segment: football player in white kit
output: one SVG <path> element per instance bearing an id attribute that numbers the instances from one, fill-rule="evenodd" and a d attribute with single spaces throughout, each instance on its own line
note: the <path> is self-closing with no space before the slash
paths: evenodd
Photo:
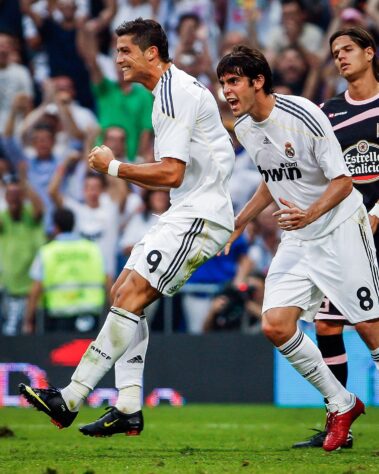
<path id="1" fill-rule="evenodd" d="M 134 248 L 113 289 L 113 305 L 96 340 L 90 344 L 73 375 L 70 384 L 62 390 L 34 388 L 21 384 L 20 391 L 31 404 L 51 417 L 52 422 L 61 427 L 67 427 L 73 422 L 83 401 L 107 371 L 115 364 L 116 380 L 119 396 L 115 407 L 111 408 L 98 420 L 81 428 L 81 433 L 92 436 L 108 436 L 116 433 L 139 434 L 143 427 L 141 404 L 142 375 L 148 340 L 148 330 L 143 310 L 162 295 L 173 296 L 198 267 L 225 246 L 234 228 L 233 208 L 228 189 L 228 183 L 234 164 L 234 151 L 228 133 L 223 127 L 215 99 L 209 91 L 193 77 L 176 68 L 169 59 L 166 33 L 156 21 L 138 19 L 124 23 L 117 28 L 117 63 L 123 72 L 125 81 L 141 83 L 155 95 L 152 118 L 155 135 L 154 151 L 156 163 L 136 164 L 117 162 L 108 146 L 94 147 L 89 156 L 89 166 L 97 171 L 124 179 L 148 189 L 170 188 L 171 207 L 160 218 L 158 222 Z M 133 120 L 132 116 L 124 120 Z"/>
<path id="2" fill-rule="evenodd" d="M 375 249 L 366 210 L 362 204 L 362 196 L 352 186 L 352 180 L 343 158 L 340 146 L 327 118 L 317 106 L 303 98 L 272 93 L 272 76 L 268 63 L 260 51 L 238 46 L 220 61 L 217 72 L 225 96 L 237 121 L 235 127 L 237 137 L 256 164 L 263 178 L 258 190 L 236 217 L 235 230 L 225 248 L 226 253 L 235 239 L 243 232 L 248 222 L 256 216 L 274 200 L 280 209 L 274 213 L 283 232 L 282 240 L 267 276 L 263 309 L 263 332 L 301 375 L 313 385 L 328 401 L 327 435 L 322 446 L 327 452 L 337 449 L 346 443 L 350 426 L 358 416 L 364 413 L 364 405 L 355 395 L 347 391 L 326 365 L 318 348 L 297 326 L 297 321 L 301 316 L 312 320 L 319 308 L 324 294 L 331 298 L 355 327 L 370 348 L 379 346 L 379 271 L 374 257 Z"/>

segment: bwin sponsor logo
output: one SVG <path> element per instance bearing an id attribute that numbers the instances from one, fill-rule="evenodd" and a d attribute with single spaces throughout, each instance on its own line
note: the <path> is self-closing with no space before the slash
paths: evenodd
<path id="1" fill-rule="evenodd" d="M 281 163 L 280 168 L 268 169 L 267 170 L 263 169 L 258 165 L 258 169 L 261 174 L 267 183 L 270 179 L 273 181 L 281 181 L 284 179 L 291 180 L 291 181 L 302 178 L 301 171 L 297 167 L 297 163 Z"/>
<path id="2" fill-rule="evenodd" d="M 112 358 L 104 352 L 103 352 L 99 349 L 92 345 L 91 344 L 90 348 L 99 354 L 107 360 L 109 360 Z"/>

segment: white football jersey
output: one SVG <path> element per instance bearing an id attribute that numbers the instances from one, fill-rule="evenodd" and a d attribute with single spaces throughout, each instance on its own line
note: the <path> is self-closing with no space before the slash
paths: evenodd
<path id="1" fill-rule="evenodd" d="M 210 91 L 191 76 L 172 65 L 159 80 L 153 91 L 155 97 L 152 116 L 152 120 L 155 134 L 154 153 L 156 162 L 166 158 L 174 158 L 186 162 L 185 178 L 179 188 L 172 189 L 170 193 L 171 207 L 161 217 L 171 216 L 203 218 L 216 223 L 230 230 L 234 229 L 234 221 L 232 204 L 228 189 L 228 183 L 233 169 L 235 158 L 233 147 L 229 135 L 223 126 L 216 102 Z"/>
<path id="2" fill-rule="evenodd" d="M 255 122 L 250 115 L 244 115 L 236 121 L 235 128 L 237 137 L 255 163 L 278 206 L 283 209 L 287 208 L 279 202 L 280 196 L 302 209 L 306 209 L 322 195 L 332 179 L 342 175 L 350 176 L 344 160 L 341 148 L 327 118 L 317 106 L 305 98 L 276 94 L 276 103 L 269 117 L 261 122 Z M 341 203 L 304 228 L 289 232 L 293 237 L 306 240 L 318 238 L 331 232 L 341 223 L 354 214 L 362 202 L 362 195 L 355 189 Z"/>

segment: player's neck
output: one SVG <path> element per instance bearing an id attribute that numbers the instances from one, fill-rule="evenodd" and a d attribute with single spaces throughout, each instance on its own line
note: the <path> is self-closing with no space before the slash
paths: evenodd
<path id="1" fill-rule="evenodd" d="M 149 72 L 150 72 L 148 80 L 144 84 L 146 88 L 147 88 L 151 91 L 155 88 L 158 82 L 164 73 L 170 68 L 172 64 L 171 62 L 167 63 L 164 63 L 160 61 L 156 63 L 151 65 L 151 68 Z"/>
<path id="2" fill-rule="evenodd" d="M 250 114 L 255 122 L 261 122 L 267 119 L 270 115 L 273 109 L 276 100 L 274 94 L 270 94 L 266 95 L 262 90 L 262 94 L 257 94 L 255 102 L 253 106 L 250 111 Z"/>
<path id="3" fill-rule="evenodd" d="M 348 92 L 351 99 L 359 101 L 360 100 L 365 100 L 369 99 L 373 97 L 379 93 L 379 83 L 372 74 L 362 77 L 348 83 Z"/>

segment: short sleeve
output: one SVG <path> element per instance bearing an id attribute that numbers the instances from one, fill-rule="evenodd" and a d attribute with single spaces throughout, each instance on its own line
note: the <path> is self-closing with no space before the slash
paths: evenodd
<path id="1" fill-rule="evenodd" d="M 322 169 L 326 177 L 331 180 L 343 175 L 347 176 L 351 176 L 351 175 L 346 165 L 341 147 L 336 137 L 329 121 L 323 112 L 319 109 L 317 109 L 317 120 L 321 127 L 323 132 L 323 136 L 318 136 L 313 138 L 314 142 L 313 148 L 316 160 Z"/>

